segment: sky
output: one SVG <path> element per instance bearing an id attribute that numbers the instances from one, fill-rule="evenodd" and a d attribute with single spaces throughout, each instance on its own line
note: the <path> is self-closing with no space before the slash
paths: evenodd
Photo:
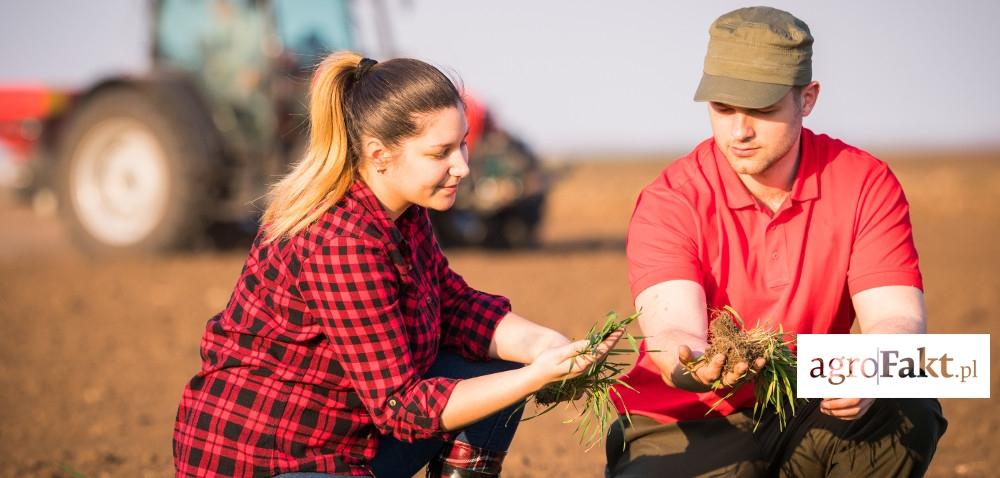
<path id="1" fill-rule="evenodd" d="M 455 0 L 387 0 L 396 54 L 424 59 L 460 77 L 466 87 L 488 102 L 503 124 L 547 155 L 574 154 L 638 153 L 687 150 L 710 134 L 705 105 L 691 101 L 701 73 L 710 22 L 724 12 L 755 3 L 724 1 L 620 1 L 572 0 L 481 2 Z M 772 1 L 767 4 L 785 9 L 807 22 L 814 36 L 814 78 L 821 82 L 820 100 L 805 125 L 865 148 L 906 148 L 1000 147 L 1000 30 L 994 23 L 1000 15 L 1000 3 L 987 0 L 946 2 L 922 0 L 848 0 L 833 2 Z M 71 0 L 0 1 L 0 84 L 38 79 L 54 84 L 72 84 L 110 73 L 148 69 L 145 3 L 134 0 L 75 1 Z M 360 44 L 384 55 L 372 39 L 372 11 L 367 1 L 355 0 Z"/>

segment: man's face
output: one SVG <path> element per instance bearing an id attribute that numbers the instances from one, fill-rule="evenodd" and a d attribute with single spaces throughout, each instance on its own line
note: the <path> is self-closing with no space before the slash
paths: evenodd
<path id="1" fill-rule="evenodd" d="M 709 114 L 714 138 L 718 147 L 722 151 L 732 168 L 739 174 L 756 176 L 764 175 L 776 164 L 787 158 L 794 161 L 798 151 L 797 146 L 801 131 L 803 117 L 808 115 L 814 105 L 819 88 L 818 83 L 814 82 L 802 88 L 794 88 L 776 103 L 766 108 L 754 109 L 738 107 L 716 102 L 709 102 Z"/>

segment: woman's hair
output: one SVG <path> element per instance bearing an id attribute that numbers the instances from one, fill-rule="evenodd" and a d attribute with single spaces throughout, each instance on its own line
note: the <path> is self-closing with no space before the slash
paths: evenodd
<path id="1" fill-rule="evenodd" d="M 309 140 L 306 152 L 288 174 L 271 187 L 268 193 L 268 206 L 262 217 L 267 242 L 294 235 L 306 228 L 343 197 L 356 178 L 363 150 L 361 138 L 365 136 L 377 139 L 389 148 L 399 147 L 406 139 L 420 134 L 419 115 L 451 107 L 461 107 L 461 96 L 454 84 L 437 68 L 419 60 L 402 58 L 376 63 L 353 52 L 338 52 L 330 55 L 321 62 L 313 76 L 309 94 Z"/>

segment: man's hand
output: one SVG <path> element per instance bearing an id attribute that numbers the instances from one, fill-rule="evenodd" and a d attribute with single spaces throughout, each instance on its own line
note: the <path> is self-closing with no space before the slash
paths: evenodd
<path id="1" fill-rule="evenodd" d="M 870 408 L 875 402 L 875 398 L 825 398 L 820 403 L 820 412 L 843 420 L 855 420 L 862 417 Z"/>
<path id="2" fill-rule="evenodd" d="M 735 386 L 748 377 L 752 366 L 746 361 L 737 362 L 730 372 L 724 374 L 725 358 L 724 354 L 717 354 L 699 365 L 692 365 L 698 359 L 688 345 L 678 345 L 678 366 L 672 375 L 674 387 L 696 392 L 711 390 L 712 386 L 721 378 L 722 385 L 726 387 Z M 759 372 L 766 363 L 764 357 L 759 357 L 754 362 L 752 367 L 753 373 Z M 687 381 L 683 378 L 678 379 L 678 375 L 687 375 Z M 696 368 L 688 372 L 691 367 Z"/>
<path id="3" fill-rule="evenodd" d="M 734 369 L 723 376 L 725 358 L 721 355 L 714 357 L 689 372 L 691 365 L 698 357 L 694 350 L 707 350 L 708 324 L 706 299 L 703 287 L 697 282 L 686 280 L 670 280 L 648 287 L 636 297 L 636 310 L 643 311 L 638 320 L 647 344 L 648 357 L 658 368 L 665 383 L 669 386 L 694 392 L 703 392 L 711 390 L 716 381 L 721 378 L 724 386 L 734 386 L 748 375 L 748 371 L 758 371 L 766 364 L 763 358 L 755 359 L 752 365 L 745 361 L 734 365 Z"/>

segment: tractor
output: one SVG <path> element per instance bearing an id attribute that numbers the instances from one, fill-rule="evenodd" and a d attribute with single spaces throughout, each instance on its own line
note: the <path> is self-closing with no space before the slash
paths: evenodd
<path id="1" fill-rule="evenodd" d="M 187 248 L 202 242 L 215 231 L 237 229 L 249 234 L 256 229 L 267 187 L 303 153 L 307 132 L 306 92 L 312 68 L 330 51 L 355 48 L 351 3 L 345 0 L 161 0 L 150 3 L 152 68 L 144 74 L 112 76 L 71 91 L 33 85 L 0 85 L 0 141 L 17 156 L 21 180 L 18 188 L 25 198 L 54 197 L 60 217 L 80 248 L 98 254 L 158 253 Z M 447 212 L 431 214 L 435 230 L 442 244 L 518 247 L 534 244 L 551 180 L 528 146 L 495 123 L 488 109 L 471 95 L 467 101 L 470 130 L 470 167 L 474 173 L 464 183 L 457 205 Z"/>

